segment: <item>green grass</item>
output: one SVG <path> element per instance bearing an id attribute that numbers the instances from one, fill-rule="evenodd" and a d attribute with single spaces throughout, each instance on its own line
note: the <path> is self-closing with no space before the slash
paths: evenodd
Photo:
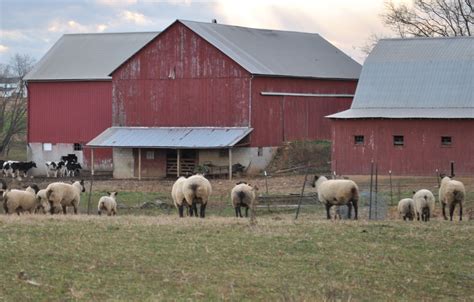
<path id="1" fill-rule="evenodd" d="M 99 217 L 75 216 L 0 216 L 0 300 L 21 301 L 64 300 L 201 300 L 205 301 L 222 300 L 316 300 L 337 301 L 360 300 L 371 301 L 394 300 L 474 300 L 474 243 L 472 236 L 474 225 L 473 221 L 457 222 L 434 221 L 427 223 L 377 222 L 335 222 L 319 220 L 313 215 L 304 214 L 296 223 L 286 214 L 258 219 L 257 227 L 250 227 L 245 219 L 226 218 L 213 216 L 206 219 L 178 219 L 175 215 Z M 20 271 L 27 277 L 18 278 Z"/>

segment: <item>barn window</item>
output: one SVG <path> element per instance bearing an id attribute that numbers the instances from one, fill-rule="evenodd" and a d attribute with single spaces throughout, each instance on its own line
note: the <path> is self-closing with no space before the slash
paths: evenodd
<path id="1" fill-rule="evenodd" d="M 393 142 L 394 146 L 404 146 L 404 136 L 399 135 L 395 135 L 394 137 L 393 135 Z"/>
<path id="2" fill-rule="evenodd" d="M 263 156 L 263 148 L 262 147 L 258 147 L 257 154 L 259 157 Z"/>
<path id="3" fill-rule="evenodd" d="M 362 135 L 355 135 L 354 138 L 354 144 L 357 145 L 363 145 L 364 143 L 364 136 Z"/>
<path id="4" fill-rule="evenodd" d="M 154 160 L 155 156 L 155 152 L 153 151 L 147 151 L 146 154 L 146 159 L 149 160 Z"/>
<path id="5" fill-rule="evenodd" d="M 450 136 L 442 136 L 441 139 L 441 145 L 444 146 L 451 146 L 452 144 L 452 137 Z"/>
<path id="6" fill-rule="evenodd" d="M 79 143 L 74 143 L 74 147 L 73 145 L 74 151 L 82 151 L 83 149 L 83 145 Z"/>
<path id="7" fill-rule="evenodd" d="M 52 143 L 43 143 L 43 151 L 52 151 Z"/>

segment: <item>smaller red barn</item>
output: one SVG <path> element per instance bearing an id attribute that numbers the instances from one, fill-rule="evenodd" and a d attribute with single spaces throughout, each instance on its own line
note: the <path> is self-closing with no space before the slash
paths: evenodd
<path id="1" fill-rule="evenodd" d="M 264 169 L 275 153 L 276 148 L 287 141 L 330 139 L 330 124 L 323 116 L 349 108 L 355 89 L 361 66 L 318 34 L 248 28 L 228 25 L 177 20 L 131 57 L 112 73 L 113 83 L 113 108 L 112 117 L 113 127 L 88 144 L 93 147 L 114 147 L 114 176 L 122 178 L 147 176 L 151 177 L 181 174 L 179 167 L 185 167 L 189 172 L 200 166 L 214 167 L 218 173 L 230 165 L 241 164 L 251 173 Z M 124 140 L 116 135 L 134 132 L 136 137 L 143 137 L 144 132 L 136 127 L 147 127 L 154 134 L 153 144 L 140 145 L 136 139 Z M 185 143 L 186 139 L 176 139 L 170 143 L 169 128 L 176 128 L 177 137 L 183 135 L 193 143 L 192 147 Z M 117 138 L 114 143 L 108 139 L 111 134 Z M 146 160 L 143 154 L 146 146 Z M 126 133 L 116 129 L 121 127 Z"/>
<path id="2" fill-rule="evenodd" d="M 387 173 L 391 170 L 394 175 L 435 175 L 436 170 L 449 173 L 451 161 L 455 163 L 455 174 L 460 175 L 473 175 L 474 168 L 474 37 L 455 37 L 451 38 L 422 38 L 381 40 L 368 57 L 363 67 L 353 104 L 349 110 L 328 116 L 332 121 L 332 169 L 339 174 L 369 174 L 372 160 L 378 164 L 379 173 Z"/>

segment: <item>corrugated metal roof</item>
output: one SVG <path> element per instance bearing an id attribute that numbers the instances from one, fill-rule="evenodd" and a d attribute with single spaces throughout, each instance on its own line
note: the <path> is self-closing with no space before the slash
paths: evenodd
<path id="1" fill-rule="evenodd" d="M 135 148 L 139 147 L 146 148 L 183 148 L 206 149 L 232 147 L 250 133 L 254 129 L 245 127 L 149 127 L 112 127 L 107 129 L 87 144 L 87 146 L 94 147 L 110 147 Z"/>
<path id="2" fill-rule="evenodd" d="M 69 34 L 63 35 L 25 77 L 26 80 L 111 80 L 109 74 L 124 61 L 160 33 L 158 32 L 140 32 L 136 33 L 110 33 L 88 34 Z"/>
<path id="3" fill-rule="evenodd" d="M 327 116 L 333 118 L 391 117 L 396 118 L 405 116 L 409 118 L 474 118 L 474 63 L 474 37 L 453 37 L 447 38 L 384 39 L 380 41 L 368 57 L 364 64 L 351 109 L 342 113 Z"/>
<path id="4" fill-rule="evenodd" d="M 178 20 L 197 34 L 227 55 L 252 74 L 275 76 L 310 77 L 321 78 L 354 79 L 358 79 L 362 66 L 318 34 L 273 30 L 258 29 L 218 24 Z"/>

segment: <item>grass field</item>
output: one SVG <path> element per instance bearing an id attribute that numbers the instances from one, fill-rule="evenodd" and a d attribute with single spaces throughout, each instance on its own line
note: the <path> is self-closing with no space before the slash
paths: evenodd
<path id="1" fill-rule="evenodd" d="M 306 213 L 296 223 L 292 216 L 281 214 L 258 218 L 256 227 L 250 227 L 247 220 L 212 216 L 204 220 L 187 218 L 179 219 L 175 215 L 99 217 L 95 216 L 0 216 L 0 300 L 19 301 L 70 300 L 203 300 L 234 300 L 299 301 L 303 300 L 350 301 L 412 300 L 416 301 L 445 300 L 472 301 L 474 297 L 474 260 L 473 221 L 456 222 L 434 221 L 427 223 L 325 221 Z"/>

